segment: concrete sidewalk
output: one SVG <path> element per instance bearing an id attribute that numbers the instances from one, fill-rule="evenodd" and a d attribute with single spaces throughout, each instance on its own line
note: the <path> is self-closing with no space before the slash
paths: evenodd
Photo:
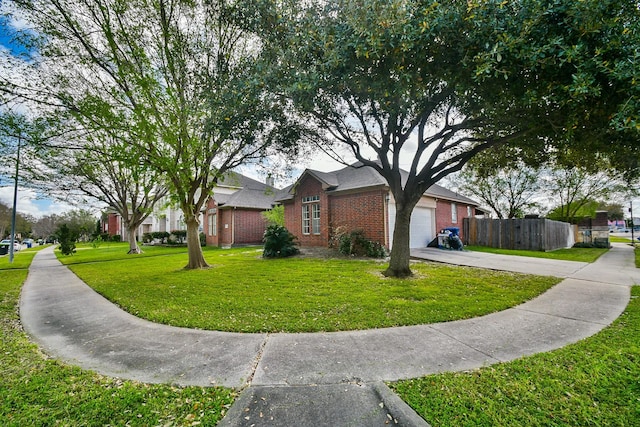
<path id="1" fill-rule="evenodd" d="M 143 381 L 207 386 L 220 385 L 246 389 L 221 425 L 376 425 L 386 420 L 397 420 L 399 425 L 424 425 L 423 421 L 388 390 L 382 381 L 417 377 L 436 372 L 466 370 L 561 347 L 596 333 L 621 314 L 629 300 L 629 286 L 640 282 L 640 276 L 633 265 L 633 252 L 629 246 L 617 245 L 594 264 L 563 262 L 486 254 L 432 250 L 411 255 L 468 265 L 540 274 L 551 273 L 567 278 L 538 298 L 511 309 L 474 319 L 438 324 L 350 332 L 291 334 L 241 334 L 183 329 L 151 323 L 127 314 L 93 291 L 56 260 L 52 250 L 41 251 L 36 255 L 22 292 L 20 308 L 22 323 L 29 334 L 52 356 L 104 374 Z"/>

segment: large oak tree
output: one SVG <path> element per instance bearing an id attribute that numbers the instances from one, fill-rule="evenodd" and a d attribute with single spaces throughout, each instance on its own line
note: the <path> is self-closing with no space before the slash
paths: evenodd
<path id="1" fill-rule="evenodd" d="M 330 0 L 319 2 L 268 0 L 252 3 L 245 20 L 265 37 L 265 45 L 282 66 L 273 83 L 282 84 L 282 94 L 296 104 L 300 113 L 326 137 L 317 143 L 332 154 L 339 143 L 364 165 L 374 168 L 386 179 L 395 200 L 397 209 L 390 263 L 386 275 L 409 276 L 409 224 L 412 210 L 425 191 L 444 177 L 461 169 L 472 157 L 491 147 L 510 145 L 548 154 L 571 151 L 593 160 L 604 153 L 610 155 L 634 152 L 638 149 L 638 69 L 639 11 L 635 2 L 616 0 L 552 0 L 455 0 L 442 2 L 403 0 Z M 403 162 L 409 174 L 400 173 Z"/>

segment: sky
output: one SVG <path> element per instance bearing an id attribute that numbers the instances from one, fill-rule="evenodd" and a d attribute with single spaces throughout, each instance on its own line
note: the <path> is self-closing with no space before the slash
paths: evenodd
<path id="1" fill-rule="evenodd" d="M 19 181 L 18 188 L 17 211 L 38 218 L 53 214 L 59 214 L 76 209 L 83 209 L 96 210 L 95 206 L 76 206 L 44 197 L 26 186 Z M 306 167 L 323 171 L 329 171 L 338 169 L 342 166 L 327 156 L 319 156 L 311 162 L 307 162 L 296 165 L 292 176 L 276 180 L 276 186 L 284 187 L 294 181 Z M 24 24 L 11 22 L 4 17 L 0 16 L 0 50 L 2 54 L 7 52 L 15 56 L 25 52 L 24 48 L 13 41 L 11 35 L 15 28 Z M 14 187 L 15 183 L 14 176 L 14 165 L 5 165 L 4 170 L 11 171 L 8 175 L 0 173 L 0 201 L 8 206 L 13 206 Z M 252 168 L 243 168 L 242 173 L 256 179 L 263 181 L 265 177 Z"/>
<path id="2" fill-rule="evenodd" d="M 17 211 L 21 213 L 30 215 L 37 218 L 53 214 L 59 214 L 77 208 L 65 203 L 58 202 L 53 200 L 40 197 L 36 192 L 22 185 L 19 179 L 17 205 Z M 12 41 L 13 23 L 0 15 L 0 50 L 16 55 L 23 53 L 25 49 Z M 15 181 L 13 172 L 9 176 L 0 176 L 0 201 L 8 206 L 13 206 L 14 191 Z M 14 166 L 7 165 L 6 170 L 15 171 Z"/>
<path id="3" fill-rule="evenodd" d="M 52 214 L 58 214 L 75 209 L 83 209 L 96 210 L 95 206 L 76 206 L 43 197 L 34 191 L 19 183 L 18 190 L 17 210 L 21 213 L 30 215 L 37 218 Z M 343 166 L 327 156 L 316 152 L 312 160 L 308 159 L 295 166 L 292 176 L 276 180 L 276 186 L 283 188 L 294 181 L 302 172 L 305 168 L 309 168 L 326 172 L 339 169 Z M 10 22 L 0 15 L 0 54 L 8 52 L 14 55 L 24 53 L 24 49 L 12 41 L 11 34 L 14 28 L 24 26 L 23 22 Z M 0 171 L 0 202 L 12 207 L 13 202 L 14 182 L 13 173 L 9 176 L 3 175 Z M 255 179 L 263 181 L 265 177 L 252 168 L 242 168 L 240 172 Z M 640 200 L 634 200 L 634 217 L 639 215 L 635 212 L 640 212 Z M 409 159 L 405 157 L 405 163 L 402 167 L 408 167 Z M 5 165 L 5 170 L 16 170 L 9 166 Z M 0 72 L 3 72 L 1 66 Z"/>

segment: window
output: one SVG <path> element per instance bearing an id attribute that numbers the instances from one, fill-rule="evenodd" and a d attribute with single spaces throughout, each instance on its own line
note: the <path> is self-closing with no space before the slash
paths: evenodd
<path id="1" fill-rule="evenodd" d="M 303 206 L 302 204 L 302 230 L 303 234 L 308 235 L 312 233 L 318 235 L 320 234 L 320 203 L 313 203 L 319 201 L 319 196 L 314 196 L 302 197 Z"/>
<path id="2" fill-rule="evenodd" d="M 312 225 L 313 233 L 316 234 L 320 234 L 320 205 L 318 204 L 312 204 Z"/>
<path id="3" fill-rule="evenodd" d="M 472 216 L 472 210 L 471 206 L 467 206 L 467 217 L 471 218 Z"/>
<path id="4" fill-rule="evenodd" d="M 309 211 L 310 209 L 310 205 L 303 205 L 302 208 L 302 230 L 303 234 L 307 235 L 310 234 L 310 215 Z"/>
<path id="5" fill-rule="evenodd" d="M 451 219 L 452 223 L 457 223 L 457 207 L 456 203 L 451 203 Z"/>
<path id="6" fill-rule="evenodd" d="M 217 214 L 212 214 L 208 216 L 209 221 L 208 226 L 209 235 L 212 236 L 216 236 L 217 234 Z"/>

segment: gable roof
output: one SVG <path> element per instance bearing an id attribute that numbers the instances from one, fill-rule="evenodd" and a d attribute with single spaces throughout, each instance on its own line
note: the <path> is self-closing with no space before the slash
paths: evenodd
<path id="1" fill-rule="evenodd" d="M 367 166 L 362 166 L 362 163 L 358 162 L 342 169 L 330 172 L 322 172 L 309 169 L 306 169 L 296 182 L 286 193 L 281 193 L 275 201 L 285 201 L 293 198 L 297 184 L 302 180 L 304 176 L 309 175 L 320 181 L 325 191 L 332 193 L 378 187 L 389 187 L 386 181 L 374 168 Z M 463 203 L 475 206 L 479 205 L 476 201 L 440 186 L 435 184 L 428 188 L 424 194 L 431 197 Z M 401 169 L 402 181 L 406 182 L 408 172 Z"/>

